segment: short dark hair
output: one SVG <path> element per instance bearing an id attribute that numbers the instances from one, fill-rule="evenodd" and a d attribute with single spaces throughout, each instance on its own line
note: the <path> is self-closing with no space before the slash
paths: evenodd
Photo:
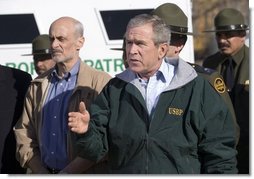
<path id="1" fill-rule="evenodd" d="M 178 45 L 179 43 L 179 42 L 183 44 L 185 44 L 187 40 L 187 35 L 181 34 L 171 33 L 171 36 L 170 45 L 173 45 L 177 43 Z"/>
<path id="2" fill-rule="evenodd" d="M 170 30 L 165 23 L 161 18 L 155 15 L 145 14 L 140 14 L 131 19 L 128 24 L 126 30 L 127 33 L 128 29 L 146 24 L 151 23 L 153 28 L 154 35 L 153 40 L 156 46 L 157 45 L 161 43 L 169 43 L 170 39 Z"/>

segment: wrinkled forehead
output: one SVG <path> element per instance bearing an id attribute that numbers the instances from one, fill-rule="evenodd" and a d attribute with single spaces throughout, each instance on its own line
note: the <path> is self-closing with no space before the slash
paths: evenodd
<path id="1" fill-rule="evenodd" d="M 52 36 L 61 36 L 65 34 L 72 33 L 74 33 L 74 27 L 73 22 L 67 19 L 60 19 L 56 21 L 52 23 L 52 24 L 49 30 L 49 35 Z"/>

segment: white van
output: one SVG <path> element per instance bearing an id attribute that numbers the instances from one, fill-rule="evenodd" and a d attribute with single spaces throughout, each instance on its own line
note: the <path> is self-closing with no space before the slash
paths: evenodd
<path id="1" fill-rule="evenodd" d="M 0 32 L 0 64 L 20 69 L 29 72 L 34 78 L 36 75 L 33 64 L 32 56 L 22 56 L 22 54 L 29 54 L 32 50 L 31 42 L 34 37 L 40 34 L 47 34 L 50 25 L 53 21 L 62 16 L 71 16 L 83 23 L 84 27 L 85 44 L 80 53 L 82 60 L 92 67 L 108 72 L 112 76 L 124 70 L 124 66 L 122 62 L 122 52 L 113 50 L 110 48 L 120 48 L 122 45 L 122 39 L 125 28 L 130 18 L 137 14 L 144 13 L 148 13 L 153 9 L 166 2 L 176 3 L 185 12 L 188 17 L 189 31 L 192 31 L 192 21 L 191 0 L 140 0 L 89 0 L 0 0 L 0 21 L 1 25 Z M 193 37 L 189 36 L 186 46 L 181 53 L 182 57 L 190 62 L 194 61 Z"/>

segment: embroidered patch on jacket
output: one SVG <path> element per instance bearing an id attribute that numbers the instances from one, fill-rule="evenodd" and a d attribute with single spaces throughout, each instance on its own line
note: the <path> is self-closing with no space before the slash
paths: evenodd
<path id="1" fill-rule="evenodd" d="M 183 110 L 178 108 L 169 108 L 169 114 L 174 115 L 181 116 L 183 114 Z"/>
<path id="2" fill-rule="evenodd" d="M 222 78 L 216 78 L 214 81 L 214 88 L 220 93 L 224 93 L 226 89 L 225 83 L 224 82 Z"/>

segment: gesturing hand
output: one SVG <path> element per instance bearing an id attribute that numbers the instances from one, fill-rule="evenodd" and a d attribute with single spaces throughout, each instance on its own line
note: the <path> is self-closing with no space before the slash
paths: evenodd
<path id="1" fill-rule="evenodd" d="M 68 115 L 68 125 L 71 131 L 75 132 L 79 134 L 83 134 L 83 133 L 87 132 L 90 119 L 90 115 L 88 111 L 87 112 L 85 104 L 84 102 L 80 102 L 79 107 L 79 112 L 69 112 Z"/>

